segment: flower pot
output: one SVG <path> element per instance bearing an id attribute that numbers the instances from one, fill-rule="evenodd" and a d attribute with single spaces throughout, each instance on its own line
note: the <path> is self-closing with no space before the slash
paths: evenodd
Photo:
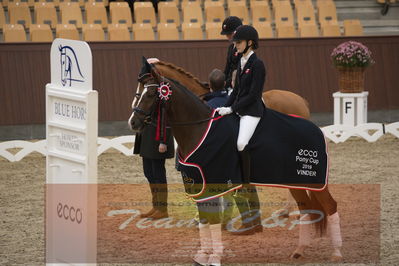
<path id="1" fill-rule="evenodd" d="M 364 76 L 365 68 L 361 67 L 337 67 L 339 73 L 338 78 L 339 76 L 339 91 L 343 93 L 358 93 L 364 91 Z"/>

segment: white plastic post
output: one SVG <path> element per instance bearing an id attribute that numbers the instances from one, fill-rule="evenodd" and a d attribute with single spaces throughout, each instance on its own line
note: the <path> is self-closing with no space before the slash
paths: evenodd
<path id="1" fill-rule="evenodd" d="M 46 120 L 47 150 L 46 193 L 46 264 L 95 264 L 97 253 L 97 142 L 98 116 L 98 92 L 92 90 L 92 57 L 90 48 L 86 42 L 62 39 L 54 39 L 51 49 L 51 83 L 46 85 Z"/>
<path id="2" fill-rule="evenodd" d="M 358 126 L 356 125 L 367 123 L 367 99 L 368 93 L 367 91 L 359 93 L 343 93 L 339 92 L 333 93 L 334 101 L 334 125 L 343 125 Z"/>

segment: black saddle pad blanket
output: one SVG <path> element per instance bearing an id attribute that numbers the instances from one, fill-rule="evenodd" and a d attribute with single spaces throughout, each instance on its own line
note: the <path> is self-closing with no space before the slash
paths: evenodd
<path id="1" fill-rule="evenodd" d="M 272 186 L 298 189 L 317 190 L 323 190 L 327 184 L 328 174 L 328 157 L 326 143 L 321 129 L 308 120 L 283 114 L 266 108 L 264 114 L 255 131 L 247 147 L 250 151 L 251 157 L 251 185 Z M 186 192 L 196 201 L 204 201 L 224 194 L 241 187 L 242 180 L 238 153 L 236 144 L 238 135 L 239 119 L 237 115 L 234 114 L 222 117 L 217 117 L 209 122 L 208 128 L 198 146 L 185 158 L 180 158 L 181 168 L 184 173 L 183 181 L 185 185 Z"/>

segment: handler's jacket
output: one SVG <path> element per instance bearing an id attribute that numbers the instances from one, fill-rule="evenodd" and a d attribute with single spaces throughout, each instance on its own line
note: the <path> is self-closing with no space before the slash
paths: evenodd
<path id="1" fill-rule="evenodd" d="M 228 48 L 227 59 L 224 71 L 225 77 L 225 88 L 226 90 L 230 88 L 231 86 L 232 78 L 232 74 L 234 70 L 236 70 L 238 65 L 240 61 L 241 56 L 237 51 L 237 50 L 232 42 Z"/>
<path id="2" fill-rule="evenodd" d="M 166 128 L 166 140 L 167 150 L 164 154 L 159 152 L 159 147 L 160 141 L 155 141 L 156 131 L 156 126 L 152 124 L 150 124 L 145 126 L 145 127 L 141 133 L 137 133 L 136 135 L 133 153 L 138 154 L 142 157 L 149 159 L 164 159 L 173 158 L 175 153 L 174 148 L 174 142 L 172 133 L 170 128 Z M 156 124 L 156 120 L 155 123 Z"/>
<path id="3" fill-rule="evenodd" d="M 265 67 L 262 60 L 258 59 L 255 53 L 250 56 L 242 71 L 241 69 L 240 62 L 238 63 L 237 72 L 237 76 L 234 88 L 225 106 L 227 107 L 231 106 L 232 110 L 239 115 L 243 116 L 246 115 L 257 117 L 262 117 L 265 106 L 262 100 L 262 95 L 266 74 Z"/>

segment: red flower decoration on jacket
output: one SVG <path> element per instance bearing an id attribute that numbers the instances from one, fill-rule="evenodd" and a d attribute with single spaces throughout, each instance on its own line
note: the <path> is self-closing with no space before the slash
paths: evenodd
<path id="1" fill-rule="evenodd" d="M 248 74 L 250 71 L 250 69 L 246 69 L 245 74 Z"/>

